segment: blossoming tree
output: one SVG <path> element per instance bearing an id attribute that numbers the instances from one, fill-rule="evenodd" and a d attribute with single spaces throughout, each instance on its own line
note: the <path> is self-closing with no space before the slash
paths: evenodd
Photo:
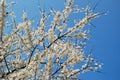
<path id="1" fill-rule="evenodd" d="M 23 14 L 22 19 L 23 17 L 23 22 L 16 23 L 14 12 L 15 11 L 8 11 L 8 7 L 9 7 L 14 4 L 12 3 L 6 3 L 6 0 L 1 0 L 0 3 L 0 80 L 78 80 L 80 79 L 79 75 L 82 73 L 90 71 L 97 71 L 101 68 L 102 64 L 97 61 L 96 59 L 92 58 L 91 54 L 90 54 L 86 56 L 85 54 L 86 40 L 90 39 L 89 38 L 88 35 L 89 29 L 85 28 L 86 25 L 91 23 L 91 20 L 95 19 L 96 17 L 100 16 L 100 13 L 94 13 L 87 4 L 87 8 L 80 8 L 76 5 L 73 4 L 73 0 L 67 0 L 65 4 L 65 9 L 61 11 L 57 11 L 53 9 L 51 9 L 49 14 L 46 13 L 39 8 L 40 10 L 41 17 L 39 22 L 39 26 L 33 27 L 32 22 L 33 24 L 33 21 L 28 19 L 27 13 L 24 10 Z M 78 13 L 82 12 L 87 13 L 81 20 L 77 22 L 70 28 L 66 25 L 69 23 L 69 15 L 75 12 Z M 51 15 L 54 16 L 52 22 L 51 20 L 51 24 L 47 25 L 47 20 Z M 7 17 L 10 16 L 12 21 L 10 25 L 8 24 L 7 23 Z M 6 29 L 9 27 L 13 27 L 13 29 L 9 30 Z M 73 67 L 77 64 L 79 64 L 78 68 Z"/>

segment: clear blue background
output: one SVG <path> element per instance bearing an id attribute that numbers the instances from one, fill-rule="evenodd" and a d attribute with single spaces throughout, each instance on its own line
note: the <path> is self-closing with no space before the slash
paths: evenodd
<path id="1" fill-rule="evenodd" d="M 93 56 L 99 60 L 104 63 L 104 65 L 101 71 L 103 72 L 101 73 L 95 73 L 91 72 L 84 74 L 84 77 L 82 74 L 82 79 L 85 80 L 120 80 L 120 52 L 119 54 L 120 46 L 120 26 L 120 0 L 100 0 L 98 6 L 97 5 L 96 11 L 100 12 L 109 11 L 108 15 L 104 16 L 104 15 L 100 17 L 93 21 L 93 23 L 96 27 L 97 28 L 92 28 L 91 33 L 91 38 L 89 42 L 88 40 L 88 47 L 92 47 L 93 49 Z M 38 6 L 38 0 L 13 0 L 14 1 L 16 2 L 16 6 L 14 8 L 16 16 L 17 21 L 21 21 L 21 18 L 23 9 L 30 13 L 28 15 L 31 19 L 34 18 L 36 22 L 40 16 L 39 13 L 37 6 Z M 47 11 L 52 7 L 56 9 L 57 10 L 62 10 L 64 7 L 64 0 L 40 0 L 40 2 L 41 8 Z M 88 2 L 87 0 L 75 0 L 77 4 L 78 4 L 82 6 Z M 92 7 L 95 5 L 93 4 L 99 1 L 97 0 L 91 0 Z M 73 16 L 76 18 L 78 18 L 78 16 Z M 12 0 L 8 0 L 8 2 L 12 1 Z"/>

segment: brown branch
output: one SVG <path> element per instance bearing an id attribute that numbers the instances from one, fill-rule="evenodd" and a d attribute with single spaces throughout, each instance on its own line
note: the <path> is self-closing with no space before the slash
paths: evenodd
<path id="1" fill-rule="evenodd" d="M 55 42 L 63 37 L 64 37 L 70 32 L 66 32 L 66 33 L 60 36 L 52 42 L 49 44 L 47 48 L 51 47 L 52 44 L 55 43 Z"/>
<path id="2" fill-rule="evenodd" d="M 59 68 L 51 75 L 52 77 L 64 67 L 62 66 Z"/>
<path id="3" fill-rule="evenodd" d="M 4 57 L 5 64 L 8 71 L 9 72 L 10 72 L 7 62 L 6 58 Z"/>
<path id="4" fill-rule="evenodd" d="M 26 66 L 26 65 L 19 68 L 14 69 L 10 71 L 3 74 L 0 78 L 4 78 L 10 74 L 11 74 L 18 70 L 24 69 Z"/>
<path id="5" fill-rule="evenodd" d="M 33 49 L 30 54 L 29 58 L 28 63 L 29 64 L 33 55 L 34 51 L 36 50 L 39 45 L 38 43 Z M 45 37 L 44 37 L 40 40 L 39 41 L 39 42 L 43 41 Z"/>
<path id="6" fill-rule="evenodd" d="M 38 46 L 39 45 L 36 45 L 31 52 L 29 57 L 28 64 L 29 64 L 31 60 L 31 56 L 32 57 L 34 52 Z"/>
<path id="7" fill-rule="evenodd" d="M 5 1 L 3 1 L 1 7 L 2 8 L 1 15 L 2 16 L 0 20 L 1 25 L 0 26 L 0 41 L 2 41 L 3 31 L 5 24 L 5 17 L 6 19 L 5 10 L 6 8 Z"/>

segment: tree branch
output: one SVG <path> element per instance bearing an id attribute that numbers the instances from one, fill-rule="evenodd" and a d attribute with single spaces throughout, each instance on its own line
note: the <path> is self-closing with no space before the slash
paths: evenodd
<path id="1" fill-rule="evenodd" d="M 10 72 L 7 62 L 6 58 L 4 57 L 5 64 L 8 71 L 9 72 Z"/>

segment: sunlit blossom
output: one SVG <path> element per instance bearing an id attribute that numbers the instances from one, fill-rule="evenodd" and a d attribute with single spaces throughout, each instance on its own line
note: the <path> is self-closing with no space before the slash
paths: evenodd
<path id="1" fill-rule="evenodd" d="M 85 40 L 89 39 L 88 38 L 88 28 L 85 26 L 88 24 L 94 19 L 101 15 L 98 13 L 94 13 L 90 12 L 90 14 L 86 15 L 79 21 L 69 27 L 69 16 L 71 16 L 76 8 L 79 9 L 79 7 L 74 8 L 74 0 L 66 0 L 65 9 L 61 10 L 55 11 L 55 9 L 51 9 L 51 13 L 47 15 L 46 13 L 41 11 L 41 18 L 39 18 L 39 25 L 33 27 L 33 23 L 38 23 L 31 20 L 30 20 L 27 12 L 23 10 L 23 14 L 22 17 L 23 21 L 19 22 L 15 21 L 16 16 L 15 18 L 14 10 L 13 9 L 9 15 L 8 14 L 9 13 L 6 14 L 8 7 L 11 7 L 11 5 L 7 5 L 6 0 L 1 0 L 0 3 L 0 80 L 78 80 L 78 76 L 76 76 L 89 71 L 96 71 L 102 68 L 102 64 L 95 59 L 89 54 L 87 57 L 85 54 L 85 48 L 87 45 Z M 7 29 L 7 25 L 6 24 L 8 15 L 11 19 L 12 18 L 13 22 L 10 22 L 14 28 L 14 29 L 8 31 L 9 33 L 3 30 Z M 47 24 L 47 20 L 49 18 L 53 18 L 48 26 Z M 89 10 L 91 11 L 89 7 L 85 8 L 82 8 L 83 12 L 87 11 L 85 10 Z M 81 66 L 77 68 L 73 67 L 77 64 L 81 64 Z M 79 10 L 76 14 L 80 12 Z M 53 17 L 50 16 L 53 15 Z"/>

